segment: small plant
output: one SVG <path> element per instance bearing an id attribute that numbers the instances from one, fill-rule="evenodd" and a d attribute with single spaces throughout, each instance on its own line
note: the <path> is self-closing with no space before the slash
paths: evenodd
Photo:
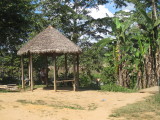
<path id="1" fill-rule="evenodd" d="M 110 115 L 108 116 L 110 117 L 119 117 L 120 116 L 119 113 L 114 113 Z"/>

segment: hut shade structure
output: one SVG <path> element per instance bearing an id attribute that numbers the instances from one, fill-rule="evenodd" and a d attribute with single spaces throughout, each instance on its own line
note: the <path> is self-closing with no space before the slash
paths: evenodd
<path id="1" fill-rule="evenodd" d="M 82 51 L 80 47 L 79 47 L 74 43 L 67 38 L 61 33 L 57 30 L 51 26 L 48 26 L 48 27 L 26 43 L 20 49 L 17 53 L 17 54 L 21 56 L 25 55 L 29 55 L 29 61 L 31 61 L 29 64 L 30 66 L 29 74 L 30 78 L 28 79 L 32 80 L 31 83 L 31 89 L 33 90 L 32 66 L 32 55 L 35 54 L 42 54 L 47 56 L 48 55 L 53 56 L 55 59 L 57 55 L 62 54 L 66 55 L 67 54 L 72 54 L 78 57 L 79 55 Z M 73 79 L 74 84 L 76 84 L 78 79 L 77 76 L 77 74 L 80 74 L 76 72 L 80 72 L 78 70 L 74 69 L 73 73 L 76 71 L 74 81 Z M 56 74 L 54 72 L 54 79 L 55 77 L 56 78 Z M 79 65 L 74 62 L 74 66 L 77 65 Z M 56 80 L 57 79 L 55 79 L 54 84 L 56 84 Z M 22 81 L 24 81 L 23 78 L 22 76 Z M 56 66 L 56 63 L 53 64 Z M 56 85 L 54 85 L 54 87 L 56 87 Z M 55 60 L 54 60 L 55 62 L 57 61 Z M 76 62 L 79 63 L 79 61 Z M 55 89 L 56 91 L 56 88 L 54 88 Z M 77 60 L 79 60 L 78 58 Z M 23 67 L 22 68 L 23 70 Z M 56 67 L 55 68 L 56 70 Z M 75 91 L 75 88 L 74 89 Z"/>
<path id="2" fill-rule="evenodd" d="M 45 29 L 45 30 L 41 32 L 37 35 L 31 40 L 26 43 L 18 52 L 17 54 L 20 55 L 31 53 L 32 54 L 36 53 L 39 54 L 54 53 L 58 53 L 62 54 L 69 53 L 77 54 L 81 53 L 82 50 L 75 44 L 67 38 L 57 30 L 51 26 L 50 26 Z"/>

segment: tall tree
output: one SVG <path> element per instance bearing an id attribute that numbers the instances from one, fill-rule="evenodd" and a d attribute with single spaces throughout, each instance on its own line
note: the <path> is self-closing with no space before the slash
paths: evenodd
<path id="1" fill-rule="evenodd" d="M 92 17 L 87 14 L 91 11 L 88 10 L 91 8 L 98 8 L 98 5 L 103 5 L 110 2 L 114 2 L 111 0 L 88 0 L 90 1 L 82 0 L 44 0 L 46 1 L 41 1 L 41 7 L 42 12 L 49 22 L 52 25 L 57 28 L 62 32 L 70 39 L 74 41 L 76 43 L 80 41 L 84 38 L 87 37 L 87 39 L 98 39 L 103 37 L 99 35 L 96 33 L 101 30 L 97 25 L 97 24 Z M 115 4 L 116 2 L 117 7 L 124 5 L 126 4 L 122 1 L 124 0 L 114 0 Z"/>
<path id="2" fill-rule="evenodd" d="M 11 52 L 14 51 L 15 53 L 16 49 L 16 45 L 19 45 L 23 43 L 23 41 L 26 41 L 27 36 L 28 38 L 28 33 L 31 32 L 33 23 L 33 16 L 35 9 L 36 5 L 34 1 L 32 0 L 1 0 L 0 3 L 0 20 L 1 18 L 0 25 L 0 41 L 1 45 L 0 48 L 2 49 L 6 49 L 6 50 Z"/>
<path id="3" fill-rule="evenodd" d="M 145 68 L 147 68 L 142 75 L 143 80 L 142 85 L 138 85 L 141 86 L 143 87 L 141 88 L 152 86 L 157 84 L 158 82 L 158 75 L 159 77 L 157 70 L 158 72 L 159 67 L 158 67 L 157 63 L 159 63 L 159 55 L 156 55 L 159 53 L 158 48 L 159 48 L 158 41 L 159 40 L 158 33 L 158 27 L 160 23 L 160 22 L 157 18 L 157 12 L 158 10 L 156 6 L 159 4 L 157 0 L 154 0 L 150 1 L 144 1 L 144 3 L 139 2 L 135 2 L 135 3 L 137 7 L 137 13 L 140 17 L 137 20 L 137 24 L 138 22 L 139 27 L 143 32 L 142 34 L 146 33 L 145 34 L 146 39 L 149 44 L 148 55 L 147 53 L 145 59 L 144 64 Z M 148 81 L 145 81 L 146 80 Z"/>
<path id="4" fill-rule="evenodd" d="M 2 80 L 6 78 L 7 77 L 13 78 L 13 77 L 17 79 L 18 78 L 19 68 L 20 61 L 16 54 L 17 54 L 17 50 L 19 49 L 19 45 L 20 45 L 26 41 L 29 36 L 29 35 L 31 32 L 35 27 L 35 18 L 36 14 L 35 13 L 35 9 L 37 6 L 37 0 L 1 0 L 0 3 L 0 80 Z"/>

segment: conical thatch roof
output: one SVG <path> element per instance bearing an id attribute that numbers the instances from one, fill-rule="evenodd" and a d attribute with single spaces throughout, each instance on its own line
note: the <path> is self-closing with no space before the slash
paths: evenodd
<path id="1" fill-rule="evenodd" d="M 38 53 L 36 54 L 44 53 L 42 54 L 49 53 L 81 53 L 81 48 L 80 48 L 75 44 L 63 35 L 57 30 L 55 29 L 51 26 L 48 27 L 37 35 L 31 40 L 29 41 L 19 50 L 17 54 L 19 55 L 31 53 Z"/>

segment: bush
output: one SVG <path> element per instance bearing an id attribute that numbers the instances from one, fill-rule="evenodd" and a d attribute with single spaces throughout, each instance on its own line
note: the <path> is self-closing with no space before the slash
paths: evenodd
<path id="1" fill-rule="evenodd" d="M 3 77 L 1 81 L 0 79 L 0 84 L 19 84 L 20 82 L 21 81 L 13 77 Z"/>
<path id="2" fill-rule="evenodd" d="M 114 84 L 115 83 L 117 79 L 116 80 L 115 72 L 113 67 L 107 67 L 103 68 L 100 79 L 101 79 L 103 83 L 108 84 Z"/>
<path id="3" fill-rule="evenodd" d="M 79 79 L 80 77 L 80 82 L 79 80 L 80 84 L 80 87 L 86 87 L 90 86 L 91 82 L 91 81 L 88 75 L 84 74 L 80 74 Z"/>
<path id="4" fill-rule="evenodd" d="M 101 90 L 106 91 L 119 92 L 135 92 L 136 90 L 126 88 L 115 84 L 110 84 L 106 85 L 100 86 Z"/>

